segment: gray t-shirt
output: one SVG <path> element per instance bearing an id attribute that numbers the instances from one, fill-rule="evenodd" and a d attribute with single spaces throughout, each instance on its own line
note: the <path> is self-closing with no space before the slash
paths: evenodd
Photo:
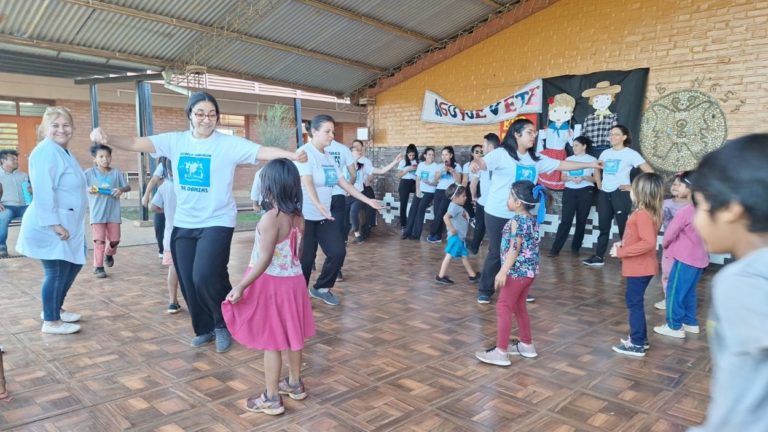
<path id="1" fill-rule="evenodd" d="M 690 428 L 690 432 L 723 432 L 727 431 L 750 432 L 768 432 L 768 330 L 768 252 L 768 248 L 762 248 L 725 267 L 714 277 L 712 285 L 712 303 L 708 325 L 710 348 L 713 364 L 713 371 L 710 391 L 711 399 L 705 423 L 698 427 Z"/>
<path id="2" fill-rule="evenodd" d="M 121 223 L 120 206 L 120 199 L 110 195 L 112 190 L 116 188 L 122 188 L 128 185 L 125 175 L 120 170 L 113 168 L 107 173 L 103 173 L 94 167 L 84 171 L 89 192 L 88 195 L 90 211 L 90 223 Z M 97 190 L 97 193 L 91 193 L 92 190 Z"/>
<path id="3" fill-rule="evenodd" d="M 463 240 L 465 240 L 467 235 L 469 219 L 468 215 L 466 211 L 463 207 L 451 202 L 445 214 L 449 216 L 454 227 L 457 231 L 457 235 Z"/>
<path id="4" fill-rule="evenodd" d="M 24 184 L 29 182 L 29 177 L 24 173 L 16 170 L 11 173 L 8 173 L 0 167 L 0 185 L 2 185 L 2 196 L 1 201 L 3 205 L 19 206 L 23 206 L 27 205 L 22 188 L 28 186 Z"/>

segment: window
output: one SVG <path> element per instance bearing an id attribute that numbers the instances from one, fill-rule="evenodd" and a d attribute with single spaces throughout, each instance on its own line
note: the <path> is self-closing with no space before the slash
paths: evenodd
<path id="1" fill-rule="evenodd" d="M 4 115 L 32 117 L 41 117 L 48 106 L 54 105 L 54 101 L 27 99 L 4 97 L 0 96 L 0 115 Z"/>
<path id="2" fill-rule="evenodd" d="M 19 134 L 18 125 L 15 123 L 6 123 L 0 122 L 0 150 L 17 150 L 19 143 Z"/>
<path id="3" fill-rule="evenodd" d="M 245 116 L 241 115 L 221 114 L 219 120 L 220 125 L 217 129 L 217 131 L 223 134 L 242 137 L 246 137 Z"/>

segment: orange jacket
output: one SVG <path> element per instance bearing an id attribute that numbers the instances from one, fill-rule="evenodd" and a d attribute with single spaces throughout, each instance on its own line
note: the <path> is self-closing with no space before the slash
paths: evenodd
<path id="1" fill-rule="evenodd" d="M 651 276 L 658 274 L 658 264 L 656 248 L 659 228 L 654 222 L 650 213 L 644 209 L 638 209 L 631 214 L 627 222 L 623 239 L 623 245 L 617 249 L 617 256 L 622 259 L 622 275 L 626 277 Z"/>

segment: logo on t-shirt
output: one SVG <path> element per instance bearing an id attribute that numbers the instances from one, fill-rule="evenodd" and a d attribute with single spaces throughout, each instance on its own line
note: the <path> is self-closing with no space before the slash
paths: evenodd
<path id="1" fill-rule="evenodd" d="M 177 170 L 177 176 L 181 190 L 191 192 L 203 192 L 207 193 L 210 186 L 211 174 L 211 155 L 207 154 L 186 155 L 182 154 L 179 158 Z"/>
<path id="2" fill-rule="evenodd" d="M 331 155 L 333 158 L 335 165 L 340 168 L 342 167 L 341 154 L 340 152 L 334 152 L 328 151 L 327 153 Z"/>
<path id="3" fill-rule="evenodd" d="M 618 174 L 619 169 L 621 161 L 620 159 L 607 159 L 609 160 L 605 160 L 604 169 L 604 173 L 607 174 L 614 175 Z"/>
<path id="4" fill-rule="evenodd" d="M 419 174 L 421 181 L 427 182 L 429 179 L 429 173 L 426 171 L 420 171 Z"/>
<path id="5" fill-rule="evenodd" d="M 536 166 L 528 166 L 518 165 L 516 170 L 516 174 L 515 181 L 520 181 L 527 180 L 535 183 L 536 179 Z"/>
<path id="6" fill-rule="evenodd" d="M 326 187 L 332 187 L 337 185 L 339 180 L 337 172 L 337 168 L 333 166 L 326 166 L 322 166 L 324 173 L 325 179 L 325 183 L 324 183 Z"/>
<path id="7" fill-rule="evenodd" d="M 583 176 L 584 174 L 584 169 L 581 169 L 577 170 L 573 170 L 568 172 L 568 175 L 571 176 Z"/>

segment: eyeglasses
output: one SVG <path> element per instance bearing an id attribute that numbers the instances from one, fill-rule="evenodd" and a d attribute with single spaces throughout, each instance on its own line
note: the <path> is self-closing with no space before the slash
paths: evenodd
<path id="1" fill-rule="evenodd" d="M 195 112 L 194 115 L 197 120 L 202 120 L 207 117 L 208 119 L 213 121 L 217 120 L 218 116 L 218 113 L 214 113 L 206 114 L 202 112 Z"/>
<path id="2" fill-rule="evenodd" d="M 483 152 L 482 150 L 478 150 L 473 152 L 475 154 L 481 154 L 482 156 Z"/>

